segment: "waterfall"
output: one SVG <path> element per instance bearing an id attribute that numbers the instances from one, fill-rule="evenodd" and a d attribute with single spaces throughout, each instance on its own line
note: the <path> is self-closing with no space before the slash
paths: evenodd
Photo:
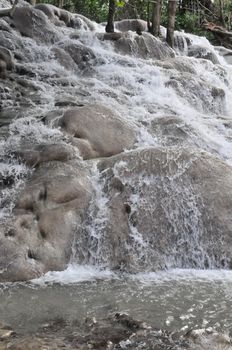
<path id="1" fill-rule="evenodd" d="M 72 144 L 71 138 L 60 121 L 68 108 L 100 104 L 116 112 L 122 121 L 133 129 L 137 139 L 132 146 L 124 150 L 122 157 L 102 167 L 102 160 L 84 160 L 77 152 L 75 160 L 90 170 L 90 178 L 93 194 L 81 225 L 77 219 L 77 230 L 72 247 L 71 263 L 98 265 L 114 269 L 118 268 L 133 271 L 172 267 L 201 268 L 228 267 L 231 261 L 222 243 L 219 254 L 205 241 L 207 219 L 203 218 L 205 197 L 198 193 L 189 172 L 193 172 L 196 160 L 206 153 L 230 167 L 232 158 L 231 119 L 232 97 L 232 69 L 216 49 L 206 39 L 183 33 L 176 33 L 176 47 L 175 52 L 156 39 L 151 42 L 151 37 L 146 33 L 141 37 L 130 31 L 118 41 L 104 39 L 104 27 L 81 18 L 81 23 L 78 29 L 61 26 L 54 29 L 55 44 L 49 45 L 41 39 L 25 38 L 15 32 L 15 49 L 20 59 L 17 66 L 18 71 L 24 71 L 26 78 L 21 78 L 20 86 L 27 86 L 30 94 L 24 97 L 24 104 L 18 102 L 12 107 L 11 98 L 17 98 L 7 91 L 4 101 L 4 112 L 0 117 L 2 122 L 5 113 L 15 109 L 14 117 L 4 124 L 4 132 L 1 136 L 1 154 L 0 177 L 2 181 L 0 200 L 1 206 L 0 219 L 2 223 L 10 218 L 20 194 L 34 170 L 25 165 L 19 157 L 15 157 L 15 152 L 29 145 L 51 145 L 58 143 L 66 146 Z M 127 173 L 128 158 L 151 148 L 158 149 L 166 158 L 159 163 L 160 173 L 153 169 Z M 117 197 L 125 207 L 125 213 L 120 214 L 125 220 L 125 231 L 116 238 L 111 236 L 114 211 L 113 204 Z M 168 235 L 167 246 L 157 245 L 156 240 L 159 235 Z M 82 55 L 82 61 L 72 53 L 77 46 Z M 116 178 L 122 189 L 115 189 L 113 183 Z M 154 226 L 150 224 L 155 216 L 159 216 Z M 157 56 L 153 57 L 154 53 L 153 45 L 157 45 Z M 165 170 L 165 162 L 174 169 Z M 189 158 L 185 161 L 185 150 Z M 210 234 L 216 235 L 211 228 Z M 221 225 L 217 232 L 222 232 Z M 108 241 L 115 239 L 114 243 Z"/>

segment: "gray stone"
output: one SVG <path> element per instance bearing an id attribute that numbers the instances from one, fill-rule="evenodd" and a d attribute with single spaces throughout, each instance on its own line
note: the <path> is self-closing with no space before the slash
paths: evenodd
<path id="1" fill-rule="evenodd" d="M 13 21 L 16 28 L 22 35 L 32 38 L 40 42 L 47 43 L 52 43 L 60 39 L 52 25 L 49 21 L 47 16 L 41 11 L 35 8 L 27 6 L 28 7 L 16 7 L 12 17 L 13 17 Z"/>
<path id="2" fill-rule="evenodd" d="M 191 57 L 206 59 L 210 61 L 215 64 L 219 64 L 220 63 L 216 55 L 213 51 L 208 48 L 197 45 L 191 45 L 188 49 L 188 56 Z"/>
<path id="3" fill-rule="evenodd" d="M 122 32 L 132 31 L 139 32 L 147 31 L 147 22 L 143 20 L 139 19 L 126 19 L 119 21 L 115 21 L 115 23 L 114 24 L 116 29 Z"/>
<path id="4" fill-rule="evenodd" d="M 125 32 L 120 39 L 112 42 L 114 44 L 115 50 L 123 54 L 128 55 L 132 55 L 146 59 L 152 58 L 162 60 L 174 57 L 175 56 L 174 52 L 168 45 L 157 38 L 148 33 L 143 32 L 142 36 L 134 33 Z"/>

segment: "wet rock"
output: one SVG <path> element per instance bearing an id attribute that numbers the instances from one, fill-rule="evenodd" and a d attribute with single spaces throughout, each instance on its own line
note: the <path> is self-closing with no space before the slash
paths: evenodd
<path id="1" fill-rule="evenodd" d="M 12 17 L 13 17 L 13 22 L 17 30 L 23 35 L 44 43 L 52 43 L 58 40 L 59 37 L 55 30 L 49 21 L 47 17 L 43 12 L 32 7 L 27 6 L 25 7 L 16 7 Z"/>
<path id="2" fill-rule="evenodd" d="M 74 136 L 73 144 L 77 146 L 79 149 L 81 156 L 85 159 L 100 157 L 107 157 L 122 152 L 124 149 L 131 148 L 135 140 L 135 131 L 130 125 L 123 122 L 119 116 L 108 108 L 98 104 L 99 105 L 85 106 L 68 110 L 60 120 L 60 124 L 63 130 Z"/>
<path id="3" fill-rule="evenodd" d="M 23 48 L 23 42 L 19 36 L 17 36 L 13 33 L 5 31 L 0 31 L 0 46 L 5 48 L 13 52 L 21 51 Z"/>
<path id="4" fill-rule="evenodd" d="M 80 14 L 74 14 L 74 15 L 71 21 L 71 27 L 78 29 L 93 31 L 96 30 L 96 27 L 94 23 L 86 17 Z"/>
<path id="5" fill-rule="evenodd" d="M 188 56 L 191 57 L 206 59 L 210 61 L 215 64 L 219 64 L 220 63 L 217 57 L 213 51 L 207 48 L 197 45 L 191 45 L 188 50 Z"/>
<path id="6" fill-rule="evenodd" d="M 37 166 L 43 162 L 54 161 L 58 161 L 65 162 L 76 157 L 77 157 L 77 153 L 74 148 L 70 145 L 62 144 L 43 144 L 45 145 L 39 144 L 41 145 L 22 145 L 20 149 L 14 152 L 14 155 L 20 158 L 29 166 Z"/>
<path id="7" fill-rule="evenodd" d="M 54 53 L 54 56 L 59 63 L 66 69 L 68 70 L 75 71 L 75 67 L 76 67 L 75 61 L 71 57 L 68 52 L 66 52 L 63 48 L 57 47 L 56 46 L 52 48 L 52 52 Z"/>
<path id="8" fill-rule="evenodd" d="M 123 54 L 128 55 L 132 55 L 132 54 L 136 57 L 140 57 L 146 59 L 150 58 L 157 59 L 161 60 L 171 58 L 175 56 L 174 51 L 165 43 L 161 41 L 157 38 L 148 33 L 143 33 L 142 35 L 138 35 L 134 33 L 129 32 L 125 32 L 119 40 L 113 41 L 114 47 L 115 45 L 115 50 Z"/>
<path id="9" fill-rule="evenodd" d="M 174 58 L 168 59 L 163 61 L 159 60 L 155 61 L 155 63 L 154 64 L 159 67 L 170 70 L 172 69 L 176 70 L 180 72 L 185 72 L 197 75 L 197 73 L 192 63 L 187 57 L 181 56 L 177 56 Z"/>
<path id="10" fill-rule="evenodd" d="M 77 162 L 67 163 L 53 161 L 41 163 L 20 195 L 16 204 L 14 213 L 9 222 L 5 225 L 1 225 L 0 234 L 0 281 L 16 281 L 25 280 L 37 277 L 43 273 L 50 270 L 63 270 L 69 261 L 71 254 L 74 236 L 77 232 L 91 197 L 91 186 L 88 178 L 89 174 L 87 169 Z"/>
<path id="11" fill-rule="evenodd" d="M 216 267 L 229 266 L 231 260 L 232 230 L 230 215 L 232 182 L 230 166 L 213 156 L 205 152 L 177 147 L 170 149 L 147 149 L 128 152 L 103 160 L 99 164 L 99 168 L 102 173 L 101 181 L 107 201 L 107 215 L 109 219 L 101 229 L 101 243 L 104 248 L 98 255 L 98 260 L 112 268 L 133 271 L 155 270 L 170 267 L 195 267 L 202 268 L 207 267 L 211 264 Z M 123 186 L 118 186 L 119 180 Z M 213 243 L 217 241 L 217 246 Z"/>
<path id="12" fill-rule="evenodd" d="M 80 43 L 72 42 L 69 42 L 65 43 L 59 43 L 59 47 L 63 49 L 66 53 L 70 55 L 71 59 L 75 62 L 78 67 L 78 68 L 83 70 L 90 67 L 94 64 L 96 58 L 92 50 L 89 48 Z M 59 56 L 61 57 L 60 54 L 59 52 Z"/>
<path id="13" fill-rule="evenodd" d="M 12 32 L 12 29 L 9 25 L 4 19 L 0 19 L 0 30 L 3 31 Z"/>
<path id="14" fill-rule="evenodd" d="M 169 116 L 171 117 L 162 117 L 156 118 L 151 121 L 151 125 L 149 129 L 152 135 L 153 135 L 158 139 L 160 144 L 171 147 L 172 146 L 176 146 L 178 145 L 183 147 L 184 146 L 190 145 L 194 146 L 194 139 L 197 146 L 197 141 L 198 139 L 196 134 L 192 128 L 187 125 L 184 121 L 177 117 Z"/>
<path id="15" fill-rule="evenodd" d="M 185 99 L 194 107 L 199 111 L 223 114 L 225 110 L 225 91 L 217 86 L 213 86 L 202 78 L 203 77 L 194 76 L 190 73 L 186 72 L 182 72 L 178 73 L 174 72 L 171 76 L 169 80 L 166 84 L 166 87 L 170 87 L 174 89 L 177 94 Z"/>
<path id="16" fill-rule="evenodd" d="M 0 46 L 0 77 L 6 77 L 7 73 L 7 71 L 10 71 L 14 69 L 14 65 L 13 58 L 11 51 L 5 48 Z"/>
<path id="17" fill-rule="evenodd" d="M 41 11 L 52 21 L 56 20 L 54 19 L 60 17 L 60 9 L 55 6 L 51 5 L 52 4 L 47 4 L 39 3 L 34 6 L 34 8 Z"/>
<path id="18" fill-rule="evenodd" d="M 225 60 L 227 64 L 232 64 L 232 50 L 226 48 L 221 46 L 216 46 L 215 48 L 219 53 Z"/>
<path id="19" fill-rule="evenodd" d="M 133 31 L 138 32 L 140 33 L 148 30 L 147 27 L 147 22 L 143 20 L 139 19 L 126 19 L 119 21 L 115 21 L 115 23 L 114 24 L 116 29 L 122 32 Z"/>

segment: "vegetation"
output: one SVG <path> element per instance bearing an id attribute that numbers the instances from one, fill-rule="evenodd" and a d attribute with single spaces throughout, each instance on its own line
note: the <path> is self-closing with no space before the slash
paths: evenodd
<path id="1" fill-rule="evenodd" d="M 127 18 L 132 18 L 143 19 L 147 21 L 149 30 L 153 35 L 158 36 L 160 33 L 160 25 L 167 27 L 167 42 L 173 47 L 173 36 L 174 28 L 178 30 L 183 30 L 200 35 L 210 35 L 203 28 L 202 23 L 206 20 L 220 26 L 224 27 L 228 30 L 232 30 L 232 0 L 144 0 L 42 0 L 42 2 L 50 3 L 67 10 L 76 12 L 98 22 L 107 22 L 106 29 L 107 32 L 114 32 L 114 20 L 119 20 Z M 26 0 L 30 2 L 34 2 L 37 0 Z"/>

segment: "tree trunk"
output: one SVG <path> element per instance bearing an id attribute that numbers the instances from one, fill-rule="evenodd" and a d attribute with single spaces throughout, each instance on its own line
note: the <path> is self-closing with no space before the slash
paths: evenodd
<path id="1" fill-rule="evenodd" d="M 223 0 L 219 0 L 220 12 L 220 21 L 223 26 L 225 26 L 224 11 L 224 2 Z"/>
<path id="2" fill-rule="evenodd" d="M 171 46 L 173 49 L 174 45 L 174 36 L 175 18 L 177 3 L 177 1 L 175 0 L 169 0 L 168 5 L 168 18 L 167 33 L 166 40 L 170 47 Z"/>
<path id="3" fill-rule="evenodd" d="M 152 22 L 151 33 L 155 36 L 159 36 L 160 32 L 160 26 L 161 8 L 161 0 L 155 0 L 153 4 L 152 15 Z"/>
<path id="4" fill-rule="evenodd" d="M 59 8 L 63 8 L 64 2 L 64 0 L 59 0 L 58 5 Z"/>
<path id="5" fill-rule="evenodd" d="M 109 0 L 109 6 L 108 19 L 107 24 L 105 29 L 107 33 L 113 33 L 114 31 L 114 19 L 115 9 L 116 7 L 115 0 Z"/>

